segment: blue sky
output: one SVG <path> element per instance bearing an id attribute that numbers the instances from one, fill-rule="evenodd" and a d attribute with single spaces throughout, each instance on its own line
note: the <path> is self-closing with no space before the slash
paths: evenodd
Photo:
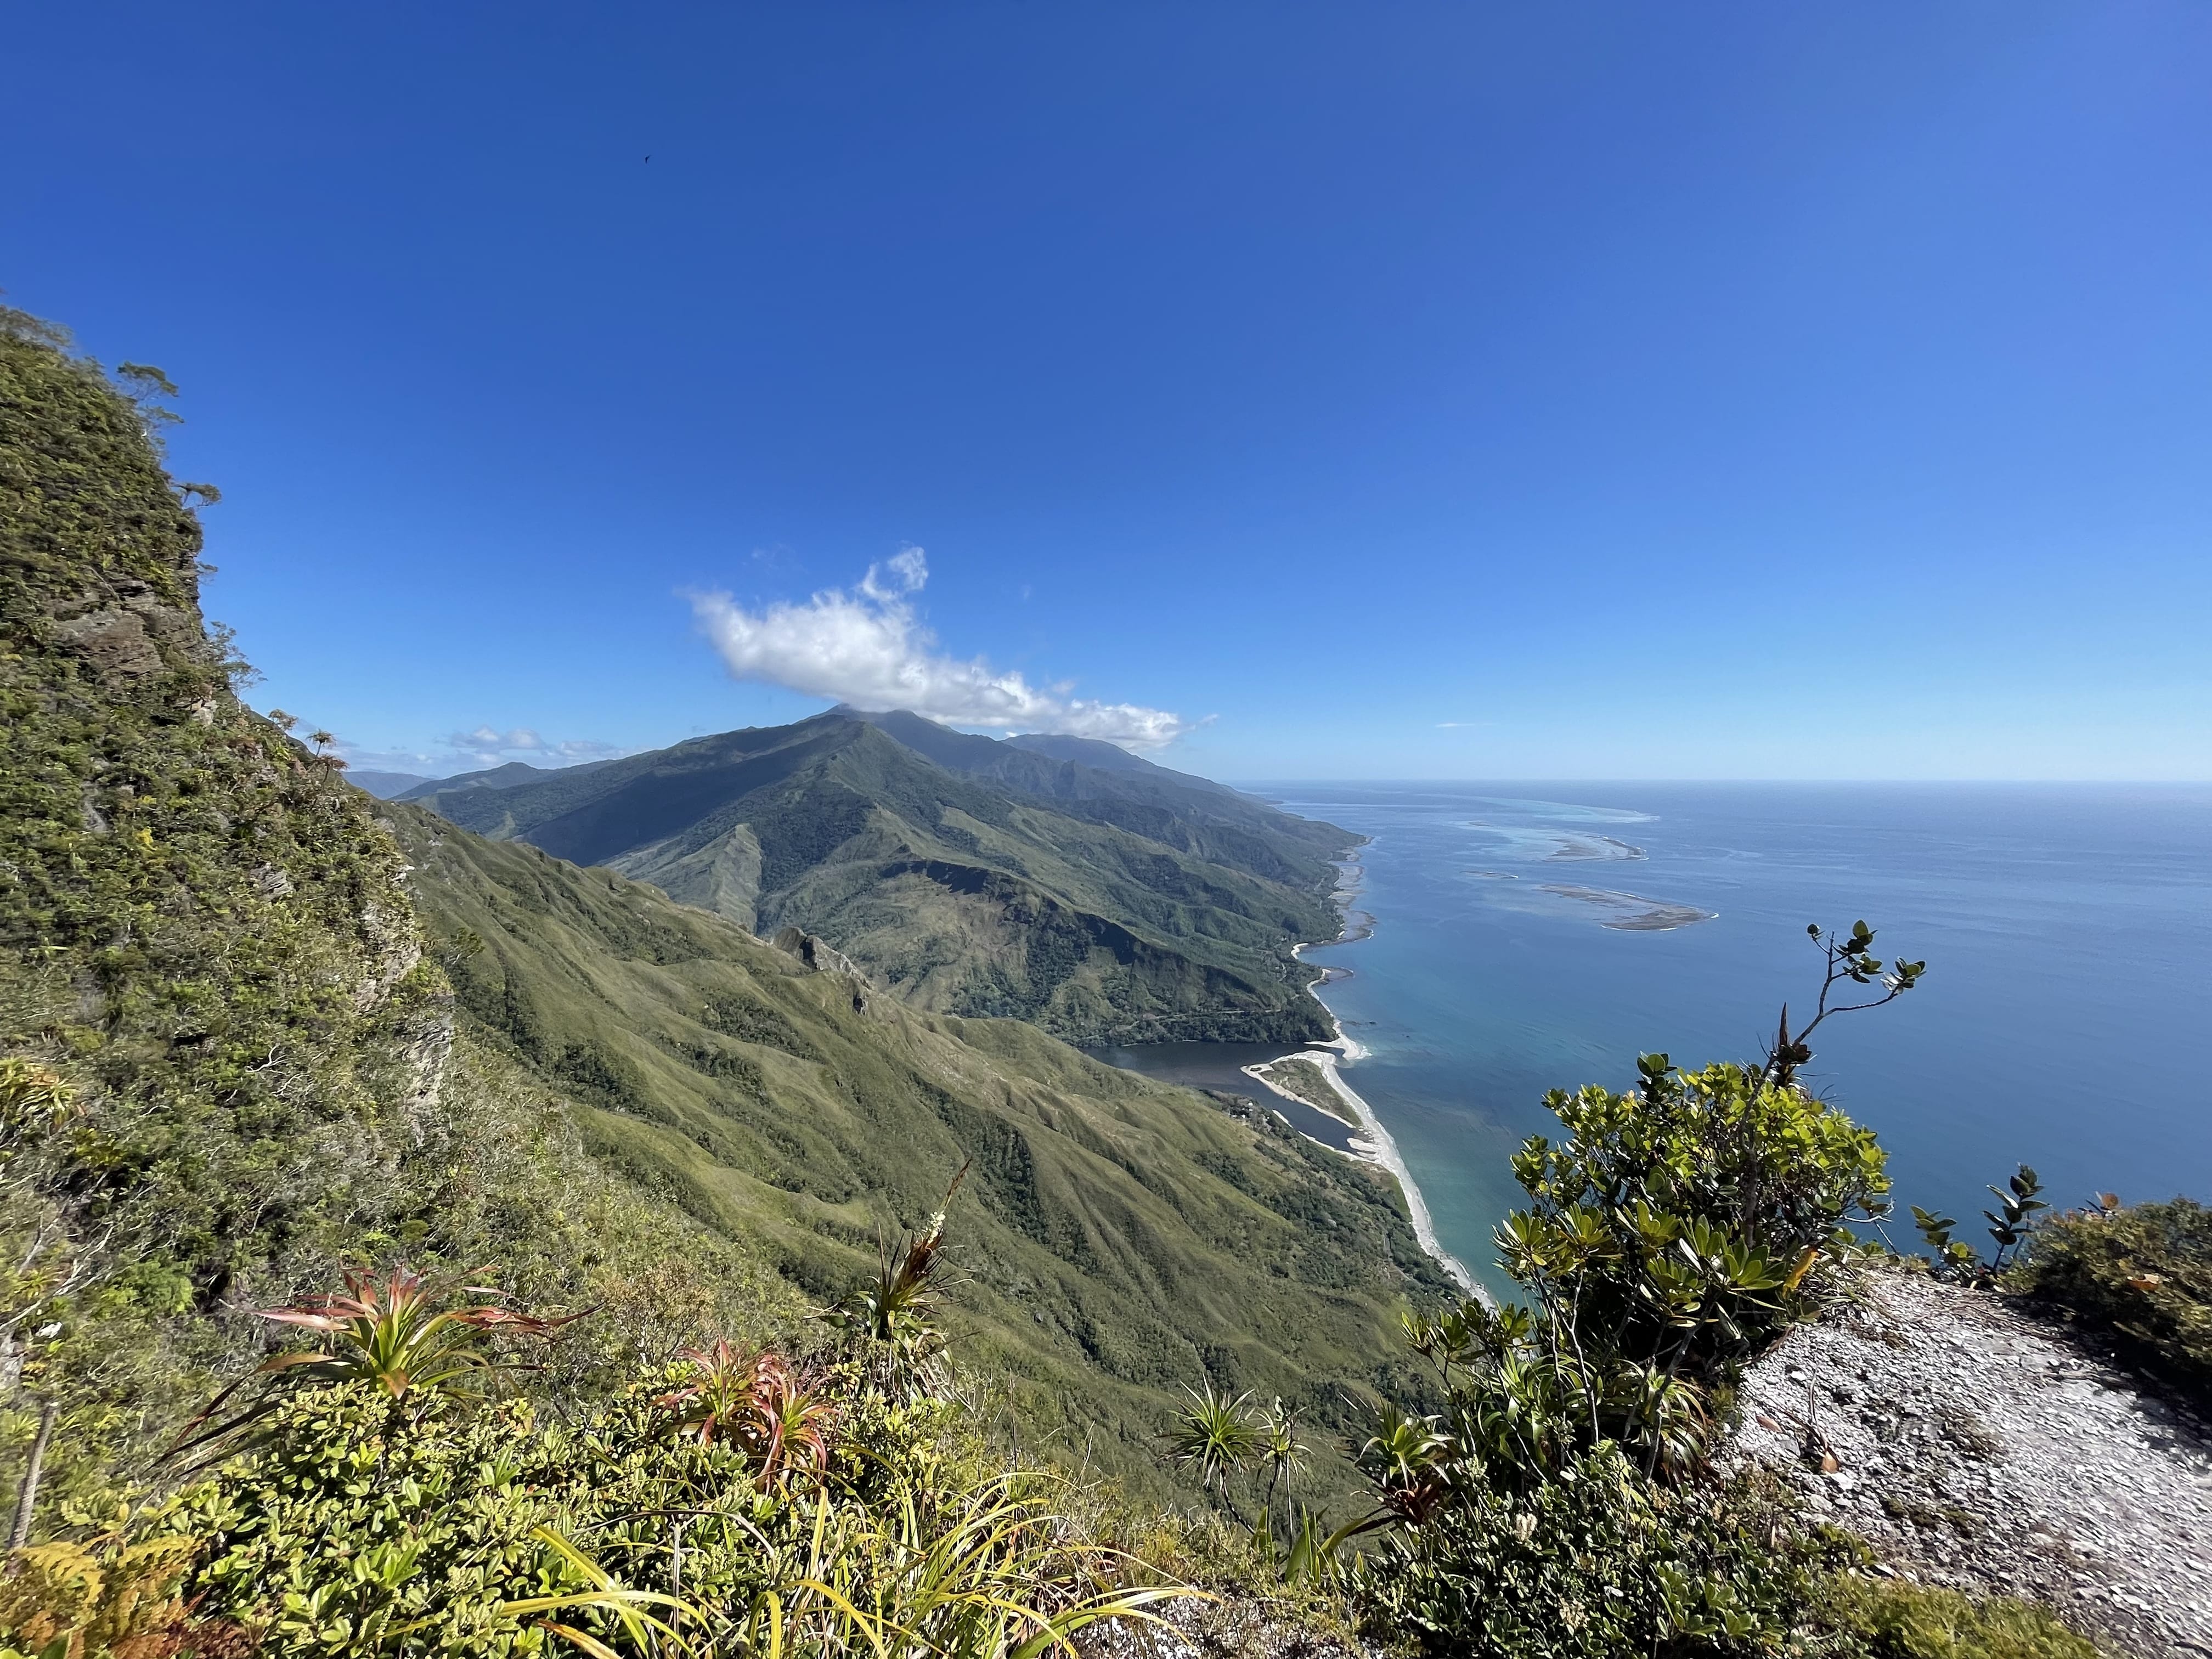
<path id="1" fill-rule="evenodd" d="M 12 161 L 0 260 L 8 302 L 68 324 L 100 359 L 157 362 L 184 386 L 175 471 L 214 483 L 208 604 L 267 675 L 255 694 L 416 769 L 645 746 L 819 709 L 836 686 L 918 685 L 946 713 L 1170 741 L 1158 758 L 1222 776 L 2212 778 L 2212 10 L 2198 4 L 1526 5 L 110 6 L 21 11 L 0 138 Z"/>

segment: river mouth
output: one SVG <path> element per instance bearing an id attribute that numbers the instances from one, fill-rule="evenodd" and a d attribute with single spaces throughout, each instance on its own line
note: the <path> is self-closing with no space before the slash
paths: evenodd
<path id="1" fill-rule="evenodd" d="M 1166 1084 L 1237 1095 L 1268 1108 L 1307 1137 L 1341 1152 L 1354 1153 L 1352 1139 L 1359 1132 L 1340 1119 L 1304 1102 L 1287 1097 L 1243 1073 L 1243 1066 L 1262 1065 L 1302 1051 L 1275 1044 L 1187 1042 L 1084 1046 L 1080 1051 L 1092 1059 Z M 1314 1053 L 1331 1052 L 1316 1046 Z"/>

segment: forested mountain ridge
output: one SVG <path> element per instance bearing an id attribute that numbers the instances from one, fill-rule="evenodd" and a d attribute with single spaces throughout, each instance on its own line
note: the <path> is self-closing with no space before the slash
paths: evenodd
<path id="1" fill-rule="evenodd" d="M 1296 817 L 1237 792 L 1127 757 L 1103 766 L 1069 755 L 1067 739 L 996 741 L 956 732 L 904 712 L 871 715 L 842 708 L 786 726 L 738 731 L 508 786 L 501 774 L 460 789 L 417 790 L 413 796 L 462 826 L 491 837 L 524 839 L 576 863 L 610 866 L 763 934 L 793 925 L 826 939 L 912 1006 L 962 1016 L 1024 1018 L 1069 1041 L 1204 1039 L 1293 1042 L 1327 1035 L 1325 1017 L 1304 990 L 1316 975 L 1291 954 L 1294 945 L 1337 933 L 1333 859 L 1357 839 L 1346 830 Z"/>
<path id="2" fill-rule="evenodd" d="M 374 770 L 352 769 L 348 772 L 348 781 L 371 795 L 382 799 L 395 798 L 428 781 L 419 775 Z"/>
<path id="3" fill-rule="evenodd" d="M 503 789 L 545 780 L 563 774 L 581 775 L 605 762 L 586 762 L 570 768 L 538 768 L 522 762 L 509 762 L 495 767 L 439 778 L 411 778 L 406 786 L 392 791 L 385 798 L 413 800 L 440 793 L 474 788 Z M 350 780 L 359 783 L 359 775 L 349 775 Z M 386 792 L 372 789 L 370 793 L 382 794 Z"/>

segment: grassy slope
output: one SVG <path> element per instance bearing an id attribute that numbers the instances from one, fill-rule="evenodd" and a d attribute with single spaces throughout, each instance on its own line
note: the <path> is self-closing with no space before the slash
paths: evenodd
<path id="1" fill-rule="evenodd" d="M 377 807 L 233 695 L 234 672 L 198 609 L 199 524 L 162 470 L 148 412 L 43 325 L 0 312 L 0 1060 L 65 1085 L 75 1098 L 58 1115 L 0 1090 L 0 1511 L 5 1513 L 42 1403 L 59 1408 L 40 1516 L 109 1492 L 217 1386 L 261 1357 L 270 1328 L 242 1310 L 334 1287 L 341 1266 L 401 1258 L 461 1268 L 496 1262 L 503 1282 L 535 1304 L 600 1304 L 545 1376 L 596 1387 L 710 1325 L 741 1334 L 795 1323 L 804 1299 L 755 1255 L 615 1176 L 586 1153 L 566 1107 L 501 1054 L 451 1039 L 446 978 L 422 954 L 399 849 L 374 820 Z"/>
<path id="2" fill-rule="evenodd" d="M 0 1274 L 0 1316 L 30 1340 L 0 1352 L 0 1503 L 44 1399 L 61 1405 L 44 1505 L 90 1498 L 265 1348 L 270 1330 L 242 1310 L 330 1286 L 345 1263 L 490 1264 L 526 1304 L 601 1307 L 565 1340 L 547 1381 L 605 1386 L 641 1358 L 718 1330 L 747 1340 L 791 1329 L 869 1268 L 878 1224 L 919 1220 L 963 1157 L 977 1160 L 958 1221 L 970 1358 L 1008 1375 L 1026 1415 L 1151 1482 L 1150 1442 L 1178 1387 L 1204 1372 L 1337 1410 L 1334 1383 L 1380 1379 L 1401 1292 L 1440 1288 L 1389 1193 L 1368 1172 L 1083 1058 L 1025 1026 L 923 1015 L 798 964 L 726 922 L 622 878 L 460 834 L 421 810 L 372 802 L 240 703 L 197 610 L 198 526 L 162 471 L 139 408 L 33 325 L 0 318 L 0 596 L 9 623 L 0 772 L 0 1056 L 46 1066 L 76 1090 L 76 1109 L 53 1121 L 0 1109 L 0 1261 L 38 1266 Z M 473 958 L 450 948 L 464 926 L 489 941 Z M 443 943 L 426 956 L 418 910 Z"/>
<path id="3" fill-rule="evenodd" d="M 1443 1292 L 1386 1179 L 1277 1129 L 1228 1117 L 1199 1097 L 1100 1066 L 1026 1024 L 927 1014 L 841 975 L 817 974 L 732 925 L 605 870 L 580 870 L 527 845 L 477 838 L 411 806 L 386 808 L 414 866 L 416 901 L 438 940 L 471 930 L 486 943 L 471 957 L 446 950 L 463 1014 L 487 1041 L 578 1102 L 587 1141 L 635 1182 L 774 1261 L 813 1297 L 834 1297 L 870 1270 L 880 1228 L 921 1222 L 964 1159 L 975 1162 L 955 1219 L 964 1352 L 977 1369 L 1006 1377 L 1023 1419 L 1143 1485 L 1158 1482 L 1151 1451 L 1181 1387 L 1205 1376 L 1299 1401 L 1315 1421 L 1342 1415 L 1341 1385 L 1396 1382 L 1395 1308 L 1406 1295 Z"/>
<path id="4" fill-rule="evenodd" d="M 0 321 L 0 598 L 8 641 L 0 672 L 0 976 L 13 1044 L 46 1050 L 130 1121 L 114 1185 L 91 1208 L 103 1224 L 127 1225 L 148 1205 L 161 1211 L 161 1256 L 201 1301 L 219 1298 L 236 1274 L 295 1243 L 319 1196 L 313 1177 L 283 1169 L 300 1136 L 401 1108 L 422 1076 L 408 1050 L 435 1022 L 394 848 L 370 826 L 363 802 L 234 698 L 222 653 L 207 639 L 198 604 L 199 526 L 162 473 L 143 412 L 26 319 Z"/>
<path id="5" fill-rule="evenodd" d="M 820 934 L 869 966 L 886 986 L 920 1006 L 957 1014 L 1026 1018 L 1072 1041 L 1215 1038 L 1292 1042 L 1325 1034 L 1323 1017 L 1303 991 L 1314 975 L 1288 955 L 1295 941 L 1332 936 L 1341 923 L 1326 896 L 1334 878 L 1328 859 L 1351 837 L 1234 796 L 1086 768 L 915 723 L 916 740 L 994 775 L 940 766 L 873 725 L 834 714 L 782 728 L 730 733 L 509 790 L 460 792 L 434 798 L 436 810 L 482 835 L 527 839 L 577 863 L 608 865 L 765 933 L 788 923 Z"/>

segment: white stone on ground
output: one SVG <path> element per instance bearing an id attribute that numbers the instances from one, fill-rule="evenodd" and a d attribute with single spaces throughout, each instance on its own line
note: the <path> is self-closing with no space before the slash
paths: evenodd
<path id="1" fill-rule="evenodd" d="M 1887 1269 L 1869 1274 L 1862 1298 L 1790 1334 L 1747 1374 L 1730 1461 L 1763 1463 L 1784 1474 L 1807 1496 L 1813 1510 L 1864 1536 L 1904 1577 L 1971 1591 L 2010 1593 L 2047 1603 L 2069 1622 L 2121 1652 L 2160 1659 L 2212 1656 L 2212 1445 L 2203 1424 L 2084 1352 L 2063 1329 L 2027 1316 L 1996 1295 Z M 1836 1468 L 1822 1472 L 1822 1452 L 1832 1452 Z"/>

